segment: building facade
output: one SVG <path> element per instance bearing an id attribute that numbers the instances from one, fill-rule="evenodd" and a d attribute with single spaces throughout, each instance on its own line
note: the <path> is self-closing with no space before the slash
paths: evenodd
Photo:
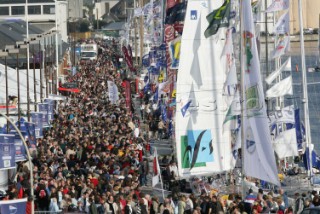
<path id="1" fill-rule="evenodd" d="M 54 0 L 0 0 L 0 20 L 10 20 L 19 19 L 24 20 L 28 19 L 29 23 L 44 30 L 48 30 L 55 29 L 55 23 L 57 19 L 58 28 L 61 39 L 66 42 L 68 37 L 67 36 L 67 31 L 68 9 L 68 2 L 65 0 L 59 0 L 55 2 Z"/>

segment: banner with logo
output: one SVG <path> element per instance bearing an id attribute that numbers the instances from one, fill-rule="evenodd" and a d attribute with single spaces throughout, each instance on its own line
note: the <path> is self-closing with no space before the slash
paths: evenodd
<path id="1" fill-rule="evenodd" d="M 49 118 L 48 114 L 49 104 L 47 103 L 40 103 L 38 104 L 39 110 L 40 111 L 38 112 L 43 113 L 42 116 L 42 122 L 43 127 L 45 127 L 49 126 Z"/>
<path id="2" fill-rule="evenodd" d="M 0 134 L 0 170 L 5 169 L 15 168 L 15 146 L 14 144 L 15 136 L 10 134 Z"/>
<path id="3" fill-rule="evenodd" d="M 126 106 L 128 109 L 129 110 L 131 111 L 131 93 L 130 82 L 127 80 L 126 80 L 122 83 L 124 83 L 125 90 L 125 94 Z"/>
<path id="4" fill-rule="evenodd" d="M 54 113 L 55 105 L 55 101 L 54 99 L 46 98 L 44 99 L 44 103 L 48 103 L 48 121 L 50 121 L 54 119 L 53 117 Z"/>
<path id="5" fill-rule="evenodd" d="M 22 198 L 24 199 L 18 199 L 10 200 L 0 201 L 1 213 L 6 214 L 21 214 L 26 213 L 26 210 L 27 198 Z"/>
<path id="6" fill-rule="evenodd" d="M 36 124 L 35 125 L 35 130 L 36 138 L 42 138 L 43 136 L 43 113 L 37 112 L 33 112 L 29 113 L 31 114 L 31 119 L 32 123 Z"/>
<path id="7" fill-rule="evenodd" d="M 19 133 L 14 130 L 13 130 L 9 133 L 13 135 L 14 135 L 15 154 L 15 162 L 20 162 L 26 160 L 26 153 L 24 145 L 22 139 L 21 140 Z"/>
<path id="8" fill-rule="evenodd" d="M 25 123 L 26 129 L 29 143 L 31 148 L 35 148 L 36 146 L 36 140 L 35 125 L 34 123 L 26 122 Z"/>

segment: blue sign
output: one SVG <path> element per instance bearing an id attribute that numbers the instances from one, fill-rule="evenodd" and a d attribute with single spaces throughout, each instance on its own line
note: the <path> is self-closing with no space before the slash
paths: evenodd
<path id="1" fill-rule="evenodd" d="M 36 146 L 36 137 L 35 128 L 35 124 L 27 122 L 25 124 L 27 132 L 28 140 L 30 144 L 31 149 L 32 148 L 35 148 Z"/>
<path id="2" fill-rule="evenodd" d="M 197 20 L 197 10 L 191 10 L 190 19 L 193 20 Z"/>
<path id="3" fill-rule="evenodd" d="M 4 169 L 15 168 L 15 149 L 14 140 L 15 136 L 14 135 L 6 134 L 0 134 L 0 169 Z"/>
<path id="4" fill-rule="evenodd" d="M 17 214 L 26 213 L 26 209 L 27 199 L 25 198 L 23 199 L 19 199 L 3 201 L 0 202 L 1 212 L 1 213 L 10 214 Z"/>
<path id="5" fill-rule="evenodd" d="M 31 119 L 34 124 L 35 124 L 35 128 L 36 138 L 42 138 L 43 136 L 43 113 L 37 112 L 32 112 L 30 113 L 31 115 Z"/>

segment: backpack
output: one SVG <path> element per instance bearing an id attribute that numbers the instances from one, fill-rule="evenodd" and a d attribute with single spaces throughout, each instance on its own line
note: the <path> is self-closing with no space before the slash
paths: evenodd
<path id="1" fill-rule="evenodd" d="M 98 214 L 104 214 L 105 213 L 105 209 L 103 205 L 101 203 L 101 205 L 97 207 Z"/>
<path id="2" fill-rule="evenodd" d="M 42 189 L 41 191 L 40 189 L 39 196 L 41 198 L 45 198 L 46 197 L 46 193 L 44 189 Z"/>

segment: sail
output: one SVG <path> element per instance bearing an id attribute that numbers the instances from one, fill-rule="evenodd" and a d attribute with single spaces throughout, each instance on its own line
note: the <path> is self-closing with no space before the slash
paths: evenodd
<path id="1" fill-rule="evenodd" d="M 243 86 L 245 96 L 244 99 L 245 103 L 244 108 L 245 115 L 243 116 L 244 142 L 244 175 L 254 177 L 280 186 L 274 153 L 271 142 L 271 137 L 269 131 L 262 84 L 261 79 L 259 59 L 255 37 L 255 31 L 251 7 L 250 0 L 243 0 L 242 3 L 241 19 L 242 23 L 242 30 L 241 34 L 243 38 L 242 68 Z"/>
<path id="2" fill-rule="evenodd" d="M 229 133 L 223 133 L 223 127 L 224 115 L 226 115 L 228 108 L 223 98 L 223 89 L 226 78 L 225 67 L 225 59 L 220 59 L 224 45 L 224 41 L 220 39 L 217 42 L 214 37 L 205 38 L 204 33 L 208 25 L 206 17 L 209 13 L 223 4 L 222 0 L 215 1 L 203 0 L 190 0 L 188 2 L 183 33 L 181 40 L 180 58 L 177 82 L 176 100 L 177 102 L 175 130 L 176 136 L 177 159 L 179 172 L 179 176 L 183 178 L 195 175 L 201 175 L 210 174 L 231 169 L 231 150 Z M 186 112 L 183 117 L 181 110 L 178 106 L 185 106 L 190 100 L 190 103 Z M 217 32 L 216 37 L 225 37 L 224 28 Z"/>

